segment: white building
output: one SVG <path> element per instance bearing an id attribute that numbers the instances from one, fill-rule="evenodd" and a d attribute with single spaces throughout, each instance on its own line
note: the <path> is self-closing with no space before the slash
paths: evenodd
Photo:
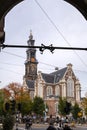
<path id="1" fill-rule="evenodd" d="M 26 50 L 27 56 L 27 58 L 25 64 L 25 70 L 24 81 L 23 83 L 24 89 L 28 90 L 32 99 L 33 99 L 34 96 L 38 96 L 44 99 L 45 103 L 47 103 L 47 104 L 49 108 L 48 115 L 52 114 L 53 115 L 57 115 L 58 111 L 58 101 L 59 97 L 66 98 L 69 103 L 70 101 L 73 105 L 76 102 L 80 103 L 81 93 L 81 86 L 79 81 L 75 75 L 72 68 L 72 64 L 70 63 L 64 68 L 63 68 L 59 70 L 54 70 L 56 71 L 49 74 L 46 74 L 39 71 L 37 72 L 37 67 L 38 63 L 36 59 L 36 49 L 34 48 L 30 48 Z M 28 44 L 30 46 L 34 46 L 35 39 L 34 41 L 31 33 L 29 37 Z"/>

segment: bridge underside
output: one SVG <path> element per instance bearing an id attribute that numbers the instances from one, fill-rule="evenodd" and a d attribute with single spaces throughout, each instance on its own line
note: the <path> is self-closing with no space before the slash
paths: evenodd
<path id="1" fill-rule="evenodd" d="M 15 6 L 19 3 L 25 0 L 0 0 L 0 44 L 3 44 L 5 40 L 5 33 L 4 29 L 5 17 L 8 12 Z M 86 20 L 87 20 L 87 0 L 63 0 L 69 3 L 75 7 L 82 13 Z"/>
<path id="2" fill-rule="evenodd" d="M 24 0 L 0 0 L 0 44 L 3 44 L 5 40 L 5 33 L 4 29 L 5 17 L 8 12 L 15 6 L 19 3 L 23 1 Z"/>

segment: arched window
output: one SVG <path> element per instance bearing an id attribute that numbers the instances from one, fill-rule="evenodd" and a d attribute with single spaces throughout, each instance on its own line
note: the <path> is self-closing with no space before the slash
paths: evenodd
<path id="1" fill-rule="evenodd" d="M 69 78 L 67 81 L 67 96 L 70 97 L 74 97 L 74 82 L 72 78 Z"/>
<path id="2" fill-rule="evenodd" d="M 53 94 L 52 89 L 51 85 L 50 87 L 49 85 L 47 88 L 47 96 L 49 96 Z"/>
<path id="3" fill-rule="evenodd" d="M 55 94 L 56 96 L 60 96 L 60 87 L 57 85 L 55 88 Z"/>

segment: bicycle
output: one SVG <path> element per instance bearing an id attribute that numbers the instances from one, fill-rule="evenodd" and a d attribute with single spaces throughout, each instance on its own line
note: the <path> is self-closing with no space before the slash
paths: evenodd
<path id="1" fill-rule="evenodd" d="M 32 125 L 29 121 L 28 123 L 27 121 L 25 129 L 28 130 L 32 130 L 31 124 Z"/>

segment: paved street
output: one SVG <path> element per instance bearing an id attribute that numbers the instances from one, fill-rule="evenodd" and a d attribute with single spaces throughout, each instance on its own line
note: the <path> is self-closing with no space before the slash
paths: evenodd
<path id="1" fill-rule="evenodd" d="M 47 124 L 33 124 L 32 126 L 32 130 L 46 130 L 48 126 Z M 87 130 L 87 125 L 82 125 L 84 126 L 75 126 L 77 127 L 72 129 L 74 130 Z M 25 130 L 24 124 L 20 124 L 22 125 L 19 125 L 18 130 Z M 16 130 L 15 127 L 14 130 Z"/>

